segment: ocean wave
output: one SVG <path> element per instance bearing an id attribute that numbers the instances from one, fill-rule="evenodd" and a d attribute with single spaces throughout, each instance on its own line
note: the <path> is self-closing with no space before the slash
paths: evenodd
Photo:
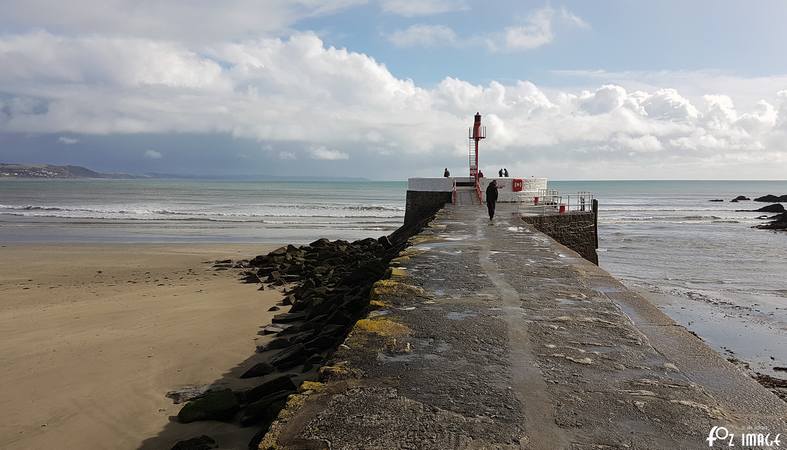
<path id="1" fill-rule="evenodd" d="M 332 217 L 339 218 L 373 218 L 388 219 L 401 218 L 404 214 L 404 208 L 376 205 L 294 205 L 273 205 L 262 207 L 258 205 L 236 205 L 239 211 L 228 212 L 217 209 L 227 209 L 226 205 L 212 209 L 195 210 L 181 210 L 166 208 L 132 208 L 32 205 L 0 205 L 0 214 L 30 217 L 59 217 L 63 218 L 124 219 L 134 217 L 149 220 L 162 216 L 174 220 L 179 217 L 209 219 L 236 218 L 242 220 L 289 217 L 312 218 Z M 260 208 L 260 210 L 248 210 L 251 208 Z"/>
<path id="2" fill-rule="evenodd" d="M 296 224 L 331 223 L 348 223 L 346 222 L 318 222 L 308 219 L 347 219 L 360 224 L 369 223 L 388 223 L 394 221 L 399 222 L 403 217 L 399 215 L 391 215 L 387 216 L 373 215 L 292 215 L 287 214 L 243 217 L 239 216 L 231 217 L 214 217 L 208 216 L 176 215 L 168 217 L 119 217 L 95 215 L 73 216 L 46 214 L 37 214 L 33 215 L 16 212 L 0 212 L 0 216 L 5 216 L 47 219 L 59 219 L 76 221 L 89 220 L 99 220 L 103 223 L 129 221 L 156 222 L 183 222 L 194 221 L 236 223 Z M 285 221 L 270 220 L 271 219 L 284 218 L 300 219 L 301 220 Z M 378 219 L 373 221 L 370 219 Z"/>

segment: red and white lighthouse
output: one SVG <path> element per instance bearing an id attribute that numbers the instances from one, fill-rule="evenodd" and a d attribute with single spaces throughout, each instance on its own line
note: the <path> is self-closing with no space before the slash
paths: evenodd
<path id="1" fill-rule="evenodd" d="M 486 138 L 486 133 L 485 126 L 481 126 L 481 115 L 477 112 L 474 117 L 474 123 L 473 127 L 469 129 L 469 159 L 470 177 L 474 179 L 476 183 L 478 183 L 479 141 Z"/>

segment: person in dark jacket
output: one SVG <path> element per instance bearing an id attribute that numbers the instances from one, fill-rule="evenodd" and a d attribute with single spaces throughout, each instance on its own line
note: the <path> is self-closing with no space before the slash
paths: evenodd
<path id="1" fill-rule="evenodd" d="M 443 176 L 447 178 L 450 177 L 450 173 L 448 169 L 446 168 L 445 168 Z"/>
<path id="2" fill-rule="evenodd" d="M 505 169 L 504 167 L 503 172 L 503 176 L 507 178 L 508 176 L 509 178 L 509 174 L 506 167 Z"/>
<path id="3" fill-rule="evenodd" d="M 495 213 L 495 208 L 498 197 L 498 189 L 496 180 L 492 180 L 486 189 L 485 193 L 486 195 L 486 200 L 490 222 L 493 218 Z"/>
<path id="4" fill-rule="evenodd" d="M 499 173 L 499 177 L 501 177 L 502 179 L 503 175 L 503 169 L 501 168 L 498 173 Z"/>

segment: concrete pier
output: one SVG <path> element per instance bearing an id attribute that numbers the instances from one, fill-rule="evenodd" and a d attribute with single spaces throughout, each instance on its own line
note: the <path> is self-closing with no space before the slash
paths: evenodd
<path id="1" fill-rule="evenodd" d="M 426 231 L 412 238 L 413 245 L 395 260 L 390 279 L 379 281 L 373 289 L 369 316 L 358 322 L 329 365 L 321 369 L 321 383 L 304 383 L 301 394 L 292 396 L 259 448 L 408 448 L 613 449 L 708 448 L 706 438 L 713 426 L 723 426 L 732 431 L 783 433 L 787 432 L 787 405 L 600 268 L 533 228 L 501 203 L 494 223 L 490 223 L 482 206 L 444 208 Z"/>

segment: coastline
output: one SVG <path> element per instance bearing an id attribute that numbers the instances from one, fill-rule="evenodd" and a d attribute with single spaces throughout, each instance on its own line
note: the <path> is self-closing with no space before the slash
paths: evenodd
<path id="1" fill-rule="evenodd" d="M 775 316 L 783 314 L 784 307 L 764 302 L 761 297 L 758 303 L 744 305 L 738 304 L 722 305 L 689 299 L 667 293 L 656 293 L 643 288 L 631 287 L 634 291 L 667 315 L 678 324 L 701 339 L 721 356 L 742 370 L 776 394 L 784 399 L 787 394 L 787 390 L 782 386 L 786 377 L 784 367 L 787 360 L 787 339 L 783 322 L 775 321 Z"/>
<path id="2" fill-rule="evenodd" d="M 243 259 L 272 250 L 277 245 L 237 244 L 12 244 L 0 247 L 0 362 L 4 368 L 0 381 L 7 419 L 0 426 L 0 448 L 136 448 L 145 440 L 157 435 L 181 408 L 163 394 L 182 386 L 211 384 L 254 352 L 256 332 L 276 314 L 267 310 L 282 298 L 277 290 L 258 291 L 256 286 L 239 283 L 236 270 L 216 271 L 211 262 L 222 259 Z M 223 423 L 210 424 L 212 435 L 221 435 Z"/>

